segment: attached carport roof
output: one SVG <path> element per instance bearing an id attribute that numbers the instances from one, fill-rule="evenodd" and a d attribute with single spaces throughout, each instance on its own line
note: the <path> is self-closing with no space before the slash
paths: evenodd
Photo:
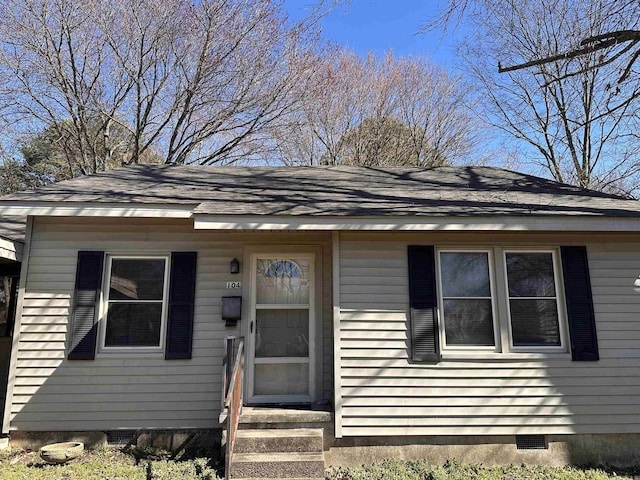
<path id="1" fill-rule="evenodd" d="M 13 241 L 21 243 L 24 243 L 26 226 L 26 216 L 22 216 L 0 215 L 0 237 Z"/>
<path id="2" fill-rule="evenodd" d="M 0 264 L 4 261 L 16 261 L 20 262 L 22 258 L 23 247 L 25 239 L 26 223 L 26 217 L 22 216 L 0 215 Z"/>

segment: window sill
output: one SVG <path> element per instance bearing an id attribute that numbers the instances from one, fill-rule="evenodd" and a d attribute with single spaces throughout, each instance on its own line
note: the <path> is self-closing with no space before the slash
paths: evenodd
<path id="1" fill-rule="evenodd" d="M 442 352 L 441 359 L 445 361 L 465 361 L 482 360 L 511 361 L 516 360 L 520 361 L 533 360 L 571 360 L 571 354 L 567 352 L 481 352 Z"/>
<path id="2" fill-rule="evenodd" d="M 164 359 L 166 353 L 155 351 L 115 351 L 111 352 L 107 351 L 101 351 L 96 354 L 96 359 L 101 358 L 117 359 L 136 358 L 143 358 Z"/>

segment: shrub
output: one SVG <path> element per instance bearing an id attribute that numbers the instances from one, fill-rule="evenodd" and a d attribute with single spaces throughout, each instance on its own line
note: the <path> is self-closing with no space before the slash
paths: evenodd
<path id="1" fill-rule="evenodd" d="M 447 478 L 442 469 L 431 465 L 423 461 L 410 462 L 406 462 L 394 460 L 387 460 L 383 462 L 370 465 L 352 468 L 348 468 L 340 467 L 329 469 L 326 476 L 326 480 L 443 480 Z"/>
<path id="2" fill-rule="evenodd" d="M 208 459 L 200 458 L 198 459 L 183 462 L 161 461 L 151 462 L 149 471 L 150 473 L 149 480 L 173 480 L 177 479 L 184 480 L 214 480 L 218 479 L 215 470 L 208 465 Z"/>
<path id="3" fill-rule="evenodd" d="M 606 480 L 617 476 L 613 473 L 611 478 L 605 471 L 594 469 L 585 470 L 572 467 L 560 468 L 556 467 L 527 465 L 512 465 L 496 467 L 486 467 L 482 465 L 465 464 L 457 461 L 449 461 L 442 467 L 433 466 L 424 461 L 405 462 L 394 460 L 388 460 L 381 463 L 352 468 L 336 467 L 327 470 L 326 480 Z"/>

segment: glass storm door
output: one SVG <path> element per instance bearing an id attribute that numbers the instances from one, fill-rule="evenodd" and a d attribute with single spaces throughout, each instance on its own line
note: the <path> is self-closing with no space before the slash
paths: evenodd
<path id="1" fill-rule="evenodd" d="M 300 254 L 291 256 L 270 255 L 266 256 L 254 256 L 252 264 L 252 306 L 249 341 L 252 352 L 252 367 L 249 379 L 249 401 L 253 403 L 283 403 L 310 402 L 312 398 L 314 331 L 313 321 L 314 315 L 313 256 Z"/>

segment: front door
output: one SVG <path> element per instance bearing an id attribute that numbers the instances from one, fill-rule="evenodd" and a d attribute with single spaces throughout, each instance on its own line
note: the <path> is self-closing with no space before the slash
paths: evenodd
<path id="1" fill-rule="evenodd" d="M 314 276 L 314 256 L 310 254 L 274 255 L 254 254 L 252 258 L 252 295 L 248 342 L 249 350 L 248 403 L 308 403 L 312 401 L 314 380 L 315 335 L 314 314 L 315 297 Z"/>

